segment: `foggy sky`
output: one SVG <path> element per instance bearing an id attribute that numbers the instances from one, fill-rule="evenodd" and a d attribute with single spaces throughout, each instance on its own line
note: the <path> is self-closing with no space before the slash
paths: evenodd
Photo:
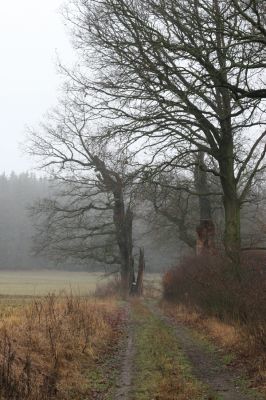
<path id="1" fill-rule="evenodd" d="M 70 64 L 74 61 L 74 56 L 66 30 L 63 24 L 63 18 L 60 13 L 61 0 L 15 0 L 11 1 L 1 1 L 0 10 L 0 49 L 1 53 L 0 74 L 0 142 L 1 146 L 0 155 L 0 173 L 4 172 L 9 173 L 13 170 L 19 173 L 33 167 L 33 161 L 24 155 L 19 145 L 24 139 L 26 125 L 32 126 L 42 119 L 42 115 L 52 106 L 56 104 L 56 99 L 59 94 L 58 90 L 61 80 L 56 68 L 57 53 L 64 63 Z"/>

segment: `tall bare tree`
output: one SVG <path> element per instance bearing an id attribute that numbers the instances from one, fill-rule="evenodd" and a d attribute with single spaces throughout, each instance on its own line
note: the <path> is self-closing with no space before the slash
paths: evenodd
<path id="1" fill-rule="evenodd" d="M 33 156 L 38 157 L 40 167 L 45 168 L 57 186 L 62 186 L 56 199 L 42 201 L 34 207 L 33 214 L 40 216 L 39 233 L 37 240 L 37 247 L 39 251 L 48 252 L 54 256 L 69 257 L 81 259 L 92 258 L 103 263 L 119 265 L 122 287 L 125 294 L 129 292 L 134 276 L 132 233 L 132 227 L 133 215 L 130 196 L 127 190 L 129 183 L 126 179 L 123 161 L 118 159 L 101 144 L 97 146 L 96 139 L 92 137 L 92 128 L 87 124 L 85 111 L 78 104 L 67 102 L 60 108 L 49 115 L 48 122 L 35 131 L 31 132 L 29 140 L 29 151 Z"/>
<path id="2" fill-rule="evenodd" d="M 248 32 L 247 19 L 241 12 L 236 19 L 236 1 L 201 0 L 148 0 L 144 2 L 136 0 L 74 0 L 65 15 L 73 28 L 75 43 L 82 56 L 81 70 L 71 73 L 72 90 L 82 92 L 94 98 L 91 104 L 91 117 L 98 115 L 105 119 L 109 136 L 117 134 L 128 147 L 134 142 L 134 149 L 146 159 L 148 164 L 166 169 L 173 165 L 186 169 L 195 163 L 192 154 L 200 151 L 204 152 L 211 161 L 208 171 L 218 176 L 222 185 L 225 216 L 224 242 L 227 252 L 237 265 L 239 261 L 240 237 L 240 209 L 257 173 L 264 169 L 265 143 L 265 102 L 262 98 L 234 95 L 243 89 L 257 84 L 262 76 L 261 68 L 265 68 L 265 51 L 259 41 L 240 40 L 238 35 L 240 24 L 243 32 Z M 247 82 L 247 67 L 252 61 L 253 65 Z"/>

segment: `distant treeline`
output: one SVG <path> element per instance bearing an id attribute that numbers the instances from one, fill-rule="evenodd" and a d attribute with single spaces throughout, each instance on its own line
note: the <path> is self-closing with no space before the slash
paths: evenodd
<path id="1" fill-rule="evenodd" d="M 35 230 L 33 220 L 30 216 L 30 209 L 36 201 L 50 195 L 49 183 L 47 179 L 37 177 L 33 174 L 25 173 L 17 174 L 13 172 L 8 176 L 4 174 L 0 175 L 0 269 L 5 270 L 18 270 L 51 268 L 73 270 L 79 270 L 87 268 L 87 266 L 76 265 L 72 262 L 61 264 L 56 263 L 47 257 L 35 254 L 33 247 L 33 239 L 35 234 Z"/>
<path id="2" fill-rule="evenodd" d="M 29 208 L 32 203 L 39 198 L 41 198 L 48 192 L 48 184 L 45 179 L 37 178 L 34 174 L 23 173 L 18 175 L 12 173 L 8 177 L 4 174 L 0 175 L 0 269 L 24 269 L 40 267 L 45 267 L 47 264 L 47 260 L 34 256 L 32 252 L 32 237 L 34 234 L 34 230 L 31 219 L 29 217 Z"/>
<path id="3" fill-rule="evenodd" d="M 33 240 L 35 233 L 34 222 L 30 215 L 30 209 L 36 201 L 50 196 L 51 192 L 48 180 L 44 178 L 38 178 L 33 174 L 25 173 L 17 174 L 13 172 L 9 175 L 4 174 L 0 175 L 0 269 L 10 269 L 14 270 L 50 268 L 73 270 L 96 270 L 103 269 L 105 266 L 97 264 L 94 260 L 87 260 L 81 265 L 77 264 L 77 261 L 71 260 L 66 261 L 60 264 L 56 263 L 48 257 L 35 255 L 33 248 Z M 166 242 L 162 241 L 162 237 L 157 237 L 158 231 L 143 219 L 143 217 L 139 217 L 136 222 L 135 237 L 135 252 L 138 253 L 138 246 L 144 246 L 146 251 L 147 267 L 148 271 L 159 271 L 166 266 L 174 265 L 181 250 L 174 239 L 170 240 L 168 234 Z"/>
<path id="4" fill-rule="evenodd" d="M 34 174 L 22 173 L 18 175 L 13 172 L 8 176 L 4 174 L 0 175 L 0 269 L 29 269 L 53 267 L 53 263 L 43 257 L 39 257 L 33 253 L 32 239 L 34 235 L 34 230 L 33 223 L 30 217 L 30 208 L 35 201 L 48 195 L 49 191 L 48 181 L 43 178 L 37 178 Z"/>

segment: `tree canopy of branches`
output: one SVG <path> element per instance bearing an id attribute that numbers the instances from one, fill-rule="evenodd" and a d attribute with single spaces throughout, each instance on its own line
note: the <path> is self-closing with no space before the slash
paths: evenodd
<path id="1" fill-rule="evenodd" d="M 174 227 L 176 238 L 183 242 L 187 246 L 195 251 L 196 246 L 195 227 L 195 221 L 197 221 L 199 216 L 196 197 L 191 194 L 191 186 L 193 186 L 193 182 L 188 182 L 187 178 L 181 179 L 174 171 L 170 173 L 162 173 L 156 177 L 156 181 L 145 178 L 145 182 L 142 186 L 140 196 L 142 199 L 146 200 L 151 204 L 153 208 L 149 215 L 149 219 L 156 219 L 157 224 L 162 227 L 165 223 L 164 220 L 165 220 Z M 185 189 L 190 188 L 190 190 Z"/>
<path id="2" fill-rule="evenodd" d="M 145 0 L 73 0 L 66 11 L 66 17 L 73 28 L 74 42 L 81 55 L 80 69 L 70 73 L 70 88 L 78 97 L 81 93 L 91 118 L 102 118 L 106 127 L 106 138 L 119 137 L 124 146 L 133 148 L 138 159 L 155 169 L 167 171 L 174 167 L 186 169 L 195 164 L 194 153 L 204 152 L 208 161 L 206 171 L 218 176 L 221 183 L 225 216 L 224 244 L 227 252 L 237 265 L 240 246 L 240 208 L 257 176 L 264 168 L 266 126 L 265 115 L 265 101 L 261 87 L 265 74 L 265 20 L 258 11 L 264 7 L 263 2 L 236 0 Z"/>
<path id="3" fill-rule="evenodd" d="M 266 42 L 266 3 L 262 0 L 232 0 L 233 11 L 236 18 L 240 15 L 240 19 L 242 23 L 235 27 L 224 17 L 224 21 L 227 33 L 227 36 L 232 37 L 241 44 L 242 43 L 251 43 L 255 48 L 258 44 L 258 50 L 265 52 Z M 265 57 L 254 57 L 244 61 L 243 65 L 246 69 L 246 80 L 242 86 L 234 83 L 227 84 L 224 82 L 227 87 L 232 90 L 236 98 L 243 97 L 260 99 L 261 98 L 266 98 L 265 82 L 262 80 L 256 82 L 256 87 L 250 85 L 249 78 L 253 72 L 259 69 L 265 69 Z"/>
<path id="4" fill-rule="evenodd" d="M 104 147 L 100 147 L 95 143 L 90 126 L 86 120 L 86 115 L 83 109 L 69 100 L 49 115 L 47 124 L 43 124 L 37 131 L 32 131 L 30 136 L 29 151 L 40 159 L 40 166 L 47 169 L 57 185 L 57 193 L 52 200 L 48 199 L 39 202 L 33 209 L 32 213 L 40 219 L 37 224 L 39 232 L 36 238 L 36 251 L 47 253 L 54 257 L 65 258 L 70 257 L 82 260 L 89 258 L 107 264 L 118 264 L 121 276 L 122 288 L 127 294 L 133 281 L 132 230 L 133 212 L 132 214 L 130 195 L 127 191 L 129 185 L 124 176 L 124 168 L 122 160 L 116 158 Z"/>

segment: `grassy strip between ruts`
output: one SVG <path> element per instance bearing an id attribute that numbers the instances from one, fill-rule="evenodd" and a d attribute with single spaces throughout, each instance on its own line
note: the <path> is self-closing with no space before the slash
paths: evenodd
<path id="1" fill-rule="evenodd" d="M 146 306 L 140 302 L 137 301 L 132 304 L 132 316 L 135 327 L 136 359 L 133 381 L 132 399 L 144 400 L 148 400 L 152 399 L 157 400 L 196 400 L 205 398 L 204 386 L 194 378 L 192 377 L 189 365 L 181 351 L 172 328 L 167 326 L 160 320 L 150 312 Z"/>

